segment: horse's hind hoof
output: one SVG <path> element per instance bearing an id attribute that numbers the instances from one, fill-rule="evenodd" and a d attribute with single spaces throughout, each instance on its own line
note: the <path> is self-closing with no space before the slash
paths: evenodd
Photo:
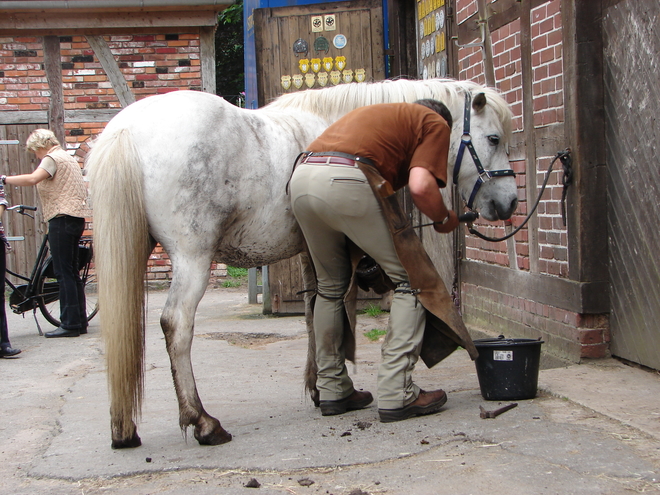
<path id="1" fill-rule="evenodd" d="M 232 435 L 225 430 L 218 424 L 218 427 L 214 429 L 211 433 L 204 435 L 198 434 L 197 428 L 195 428 L 195 437 L 200 445 L 219 445 L 230 442 L 232 439 Z"/>
<path id="2" fill-rule="evenodd" d="M 113 439 L 111 445 L 112 449 L 135 448 L 141 446 L 141 440 L 136 431 L 130 439 L 121 439 L 119 440 Z"/>
<path id="3" fill-rule="evenodd" d="M 194 436 L 200 445 L 220 445 L 228 442 L 232 440 L 232 435 L 223 429 L 219 421 L 211 416 L 204 412 L 198 420 L 194 430 Z"/>
<path id="4" fill-rule="evenodd" d="M 320 407 L 320 392 L 314 386 L 314 390 L 310 390 L 310 397 L 314 404 L 316 408 Z"/>

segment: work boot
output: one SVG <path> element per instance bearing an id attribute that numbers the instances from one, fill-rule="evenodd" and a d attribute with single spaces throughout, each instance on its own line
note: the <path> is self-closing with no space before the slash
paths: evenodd
<path id="1" fill-rule="evenodd" d="M 447 401 L 447 394 L 442 390 L 426 392 L 422 390 L 416 400 L 404 407 L 397 409 L 379 409 L 380 421 L 384 423 L 394 422 L 404 420 L 417 415 L 425 415 L 437 413 Z"/>
<path id="2" fill-rule="evenodd" d="M 320 400 L 320 406 L 321 412 L 323 416 L 326 416 L 342 414 L 348 411 L 361 409 L 369 405 L 373 400 L 372 394 L 367 391 L 358 391 L 354 390 L 348 397 L 338 400 Z"/>

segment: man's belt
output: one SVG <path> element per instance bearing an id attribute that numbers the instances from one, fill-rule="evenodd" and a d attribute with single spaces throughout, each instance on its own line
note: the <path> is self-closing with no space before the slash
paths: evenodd
<path id="1" fill-rule="evenodd" d="M 363 163 L 371 166 L 375 166 L 374 162 L 367 158 L 346 153 L 340 152 L 305 152 L 304 156 L 301 163 L 329 163 L 327 164 L 333 163 L 345 165 L 356 166 L 355 162 Z"/>

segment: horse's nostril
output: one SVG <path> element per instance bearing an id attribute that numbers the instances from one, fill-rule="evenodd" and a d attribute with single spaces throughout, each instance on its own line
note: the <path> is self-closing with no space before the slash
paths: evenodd
<path id="1" fill-rule="evenodd" d="M 493 206 L 494 206 L 500 220 L 505 220 L 510 219 L 517 207 L 518 199 L 514 197 L 509 204 L 503 203 L 498 203 L 493 200 Z"/>

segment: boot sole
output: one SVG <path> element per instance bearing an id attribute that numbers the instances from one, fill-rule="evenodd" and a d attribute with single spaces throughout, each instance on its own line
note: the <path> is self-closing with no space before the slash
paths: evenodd
<path id="1" fill-rule="evenodd" d="M 322 416 L 329 416 L 342 414 L 348 411 L 363 409 L 373 402 L 373 397 L 367 398 L 360 401 L 351 402 L 333 401 L 321 401 L 320 406 Z"/>
<path id="2" fill-rule="evenodd" d="M 447 401 L 447 395 L 445 394 L 441 399 L 425 406 L 407 406 L 401 409 L 393 410 L 379 410 L 380 422 L 387 423 L 401 421 L 415 416 L 432 414 L 438 412 Z"/>

